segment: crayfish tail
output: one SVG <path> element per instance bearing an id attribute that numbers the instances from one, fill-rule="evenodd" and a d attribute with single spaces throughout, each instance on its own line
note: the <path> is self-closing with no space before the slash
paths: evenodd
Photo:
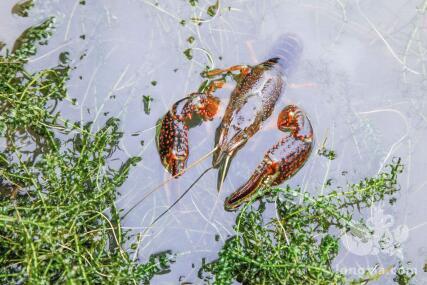
<path id="1" fill-rule="evenodd" d="M 295 68 L 298 62 L 303 50 L 303 45 L 301 39 L 297 35 L 290 33 L 286 33 L 281 35 L 272 48 L 269 53 L 268 56 L 270 60 L 276 60 L 281 70 L 285 76 L 289 76 Z"/>

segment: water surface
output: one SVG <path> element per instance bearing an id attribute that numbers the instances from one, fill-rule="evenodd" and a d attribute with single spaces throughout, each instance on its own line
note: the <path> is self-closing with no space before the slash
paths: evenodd
<path id="1" fill-rule="evenodd" d="M 282 134 L 274 128 L 277 114 L 286 104 L 297 104 L 309 114 L 316 136 L 316 149 L 323 145 L 336 151 L 338 157 L 332 162 L 314 153 L 303 169 L 288 182 L 291 186 L 299 185 L 311 193 L 322 193 L 326 179 L 333 178 L 333 185 L 344 185 L 378 173 L 395 156 L 401 156 L 406 167 L 400 179 L 401 190 L 396 205 L 390 207 L 387 202 L 375 206 L 364 214 L 369 223 L 375 227 L 379 235 L 389 237 L 390 245 L 384 249 L 379 248 L 376 237 L 363 244 L 350 237 L 343 240 L 343 252 L 335 262 L 339 268 L 366 268 L 377 263 L 386 267 L 399 257 L 411 261 L 418 274 L 417 284 L 425 284 L 427 278 L 422 268 L 427 259 L 426 239 L 427 191 L 426 169 L 427 111 L 426 103 L 427 5 L 425 1 L 305 1 L 257 0 L 221 1 L 218 13 L 212 18 L 206 12 L 212 1 L 201 0 L 195 8 L 186 1 L 114 0 L 87 1 L 83 6 L 78 1 L 40 0 L 29 18 L 20 18 L 9 13 L 14 1 L 3 0 L 0 5 L 0 40 L 10 44 L 29 25 L 40 21 L 47 16 L 55 16 L 57 29 L 49 45 L 43 48 L 31 62 L 31 69 L 56 63 L 60 52 L 69 51 L 75 67 L 69 86 L 70 96 L 78 99 L 77 107 L 64 106 L 63 115 L 72 119 L 85 121 L 94 120 L 99 126 L 109 116 L 119 116 L 125 133 L 120 154 L 122 158 L 141 154 L 143 160 L 133 170 L 122 190 L 117 206 L 128 209 L 148 192 L 170 177 L 164 170 L 157 156 L 154 140 L 156 122 L 174 102 L 197 89 L 202 80 L 199 74 L 206 65 L 222 67 L 238 64 L 254 64 L 265 57 L 275 39 L 285 32 L 297 33 L 305 45 L 299 66 L 289 80 L 289 85 L 276 106 L 275 112 L 262 130 L 236 155 L 221 193 L 216 192 L 216 171 L 208 172 L 180 203 L 148 231 L 141 244 L 140 259 L 144 260 L 152 253 L 167 249 L 173 250 L 178 256 L 170 274 L 156 277 L 152 284 L 176 284 L 177 280 L 199 283 L 197 272 L 203 257 L 213 261 L 226 238 L 233 234 L 234 214 L 223 211 L 223 199 L 246 180 L 265 152 Z M 142 233 L 152 220 L 169 206 L 212 162 L 208 158 L 154 193 L 126 217 L 124 224 L 136 233 Z M 220 122 L 219 118 L 190 131 L 190 165 L 213 149 L 214 131 Z M 234 84 L 230 84 L 218 93 L 224 110 Z M 153 97 L 150 115 L 144 112 L 143 95 Z M 192 47 L 192 60 L 187 59 L 183 52 Z M 401 243 L 401 249 L 392 249 L 395 242 Z M 196 40 L 191 44 L 186 40 L 191 36 Z"/>

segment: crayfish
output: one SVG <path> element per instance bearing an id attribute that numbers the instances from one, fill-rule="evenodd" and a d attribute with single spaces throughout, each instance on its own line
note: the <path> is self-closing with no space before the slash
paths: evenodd
<path id="1" fill-rule="evenodd" d="M 302 44 L 298 37 L 292 34 L 285 34 L 279 40 L 269 55 L 268 59 L 254 66 L 244 65 L 238 65 L 223 69 L 215 69 L 201 73 L 203 77 L 207 79 L 203 88 L 183 99 L 176 102 L 160 121 L 156 140 L 161 161 L 165 168 L 175 177 L 183 174 L 186 168 L 189 152 L 188 132 L 195 118 L 200 121 L 212 120 L 217 115 L 220 100 L 212 94 L 218 89 L 222 87 L 229 75 L 238 83 L 232 92 L 222 120 L 216 131 L 215 142 L 215 148 L 213 153 L 212 168 L 219 168 L 217 187 L 221 188 L 233 158 L 262 127 L 264 122 L 270 117 L 278 100 L 285 88 L 288 79 L 299 58 L 302 51 Z M 260 188 L 277 185 L 294 175 L 306 162 L 312 149 L 314 140 L 312 127 L 306 114 L 298 106 L 290 105 L 281 110 L 277 123 L 278 129 L 285 133 L 283 138 L 267 151 L 263 159 L 247 182 L 225 200 L 225 206 L 226 210 L 233 210 L 246 201 Z"/>

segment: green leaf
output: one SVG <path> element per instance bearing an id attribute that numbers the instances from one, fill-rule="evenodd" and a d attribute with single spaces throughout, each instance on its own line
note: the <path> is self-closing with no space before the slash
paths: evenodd
<path id="1" fill-rule="evenodd" d="M 193 58 L 192 51 L 192 49 L 190 48 L 187 49 L 183 51 L 185 52 L 183 52 L 187 59 L 190 60 Z"/>
<path id="2" fill-rule="evenodd" d="M 23 17 L 28 17 L 29 13 L 29 11 L 34 5 L 34 1 L 32 0 L 21 0 L 12 7 L 12 14 L 14 14 Z"/>
<path id="3" fill-rule="evenodd" d="M 211 17 L 215 16 L 219 8 L 219 0 L 217 0 L 216 3 L 208 7 L 207 12 L 207 14 Z"/>

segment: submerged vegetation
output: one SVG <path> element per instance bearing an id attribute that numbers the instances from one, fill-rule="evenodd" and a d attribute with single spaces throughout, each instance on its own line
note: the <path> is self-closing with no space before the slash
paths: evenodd
<path id="1" fill-rule="evenodd" d="M 399 158 L 388 166 L 388 171 L 373 178 L 368 178 L 355 184 L 348 185 L 346 190 L 334 190 L 325 195 L 313 196 L 299 188 L 271 189 L 272 193 L 256 207 L 253 203 L 256 198 L 242 209 L 237 218 L 234 228 L 236 232 L 235 236 L 228 239 L 220 252 L 217 260 L 202 266 L 200 274 L 207 281 L 214 279 L 212 284 L 232 284 L 233 280 L 246 284 L 365 284 L 381 276 L 369 273 L 358 280 L 352 280 L 344 274 L 334 269 L 333 262 L 339 251 L 339 243 L 341 236 L 345 233 L 353 233 L 358 236 L 369 235 L 370 230 L 364 223 L 363 219 L 357 220 L 354 216 L 357 211 L 371 206 L 376 202 L 388 199 L 393 203 L 393 195 L 398 191 L 397 180 L 398 174 L 402 172 L 403 167 Z M 408 276 L 400 271 L 394 280 L 400 284 L 408 284 L 412 276 Z M 266 205 L 275 206 L 275 213 L 267 217 Z"/>
<path id="2" fill-rule="evenodd" d="M 68 97 L 66 85 L 70 70 L 67 53 L 61 54 L 57 66 L 30 73 L 25 67 L 29 57 L 36 55 L 38 45 L 47 43 L 55 21 L 52 17 L 39 25 L 28 29 L 18 38 L 12 49 L 0 56 L 0 134 L 3 143 L 0 152 L 0 278 L 1 284 L 49 284 L 53 283 L 88 284 L 132 284 L 149 283 L 155 274 L 168 272 L 172 256 L 168 251 L 153 255 L 144 263 L 137 259 L 136 244 L 129 245 L 130 233 L 121 227 L 120 211 L 115 205 L 117 190 L 125 181 L 131 168 L 140 161 L 140 157 L 133 157 L 114 168 L 112 162 L 122 135 L 117 118 L 110 118 L 95 132 L 93 123 L 72 122 L 62 117 L 56 108 L 59 103 L 69 101 L 72 105 L 76 101 Z M 242 208 L 236 219 L 235 235 L 226 241 L 216 261 L 203 264 L 200 273 L 206 283 L 229 284 L 235 281 L 247 284 L 363 284 L 382 278 L 382 273 L 368 273 L 356 280 L 334 268 L 333 263 L 340 250 L 339 242 L 343 234 L 350 233 L 359 236 L 369 235 L 370 231 L 363 220 L 355 217 L 362 210 L 380 201 L 388 200 L 393 203 L 398 190 L 397 179 L 403 168 L 399 158 L 388 166 L 388 170 L 373 178 L 367 178 L 344 189 L 331 190 L 327 194 L 314 196 L 299 188 L 267 189 Z M 414 274 L 400 269 L 393 280 L 400 285 L 409 284 Z M 14 13 L 26 17 L 33 1 L 22 1 L 14 7 Z M 335 152 L 322 147 L 317 153 L 333 161 L 336 157 Z M 153 98 L 143 95 L 144 113 L 149 114 Z M 218 13 L 219 1 L 208 7 L 208 15 L 213 17 Z M 183 53 L 189 60 L 193 57 L 190 47 Z M 258 205 L 254 203 L 256 199 L 269 193 Z M 403 262 L 389 265 L 405 269 Z M 188 1 L 193 6 L 198 5 L 198 0 Z M 194 43 L 194 37 L 189 37 L 189 44 Z M 156 86 L 157 82 L 152 80 L 151 85 Z"/>
<path id="3" fill-rule="evenodd" d="M 0 211 L 0 279 L 2 284 L 50 284 L 54 283 L 81 284 L 131 284 L 148 283 L 154 274 L 167 271 L 171 256 L 166 252 L 151 256 L 147 263 L 139 263 L 132 252 L 122 248 L 129 238 L 129 233 L 122 229 L 115 201 L 118 187 L 124 183 L 132 166 L 141 159 L 135 156 L 114 169 L 110 162 L 122 135 L 117 118 L 110 118 L 98 131 L 94 131 L 91 123 L 81 124 L 64 119 L 56 108 L 60 101 L 67 100 L 73 103 L 67 96 L 66 84 L 70 69 L 62 55 L 57 66 L 30 73 L 25 67 L 29 57 L 35 55 L 39 44 L 45 44 L 52 30 L 54 19 L 48 19 L 39 25 L 28 29 L 17 40 L 11 52 L 7 51 L 0 58 L 0 133 L 3 142 L 0 154 L 0 180 L 1 184 Z"/>

